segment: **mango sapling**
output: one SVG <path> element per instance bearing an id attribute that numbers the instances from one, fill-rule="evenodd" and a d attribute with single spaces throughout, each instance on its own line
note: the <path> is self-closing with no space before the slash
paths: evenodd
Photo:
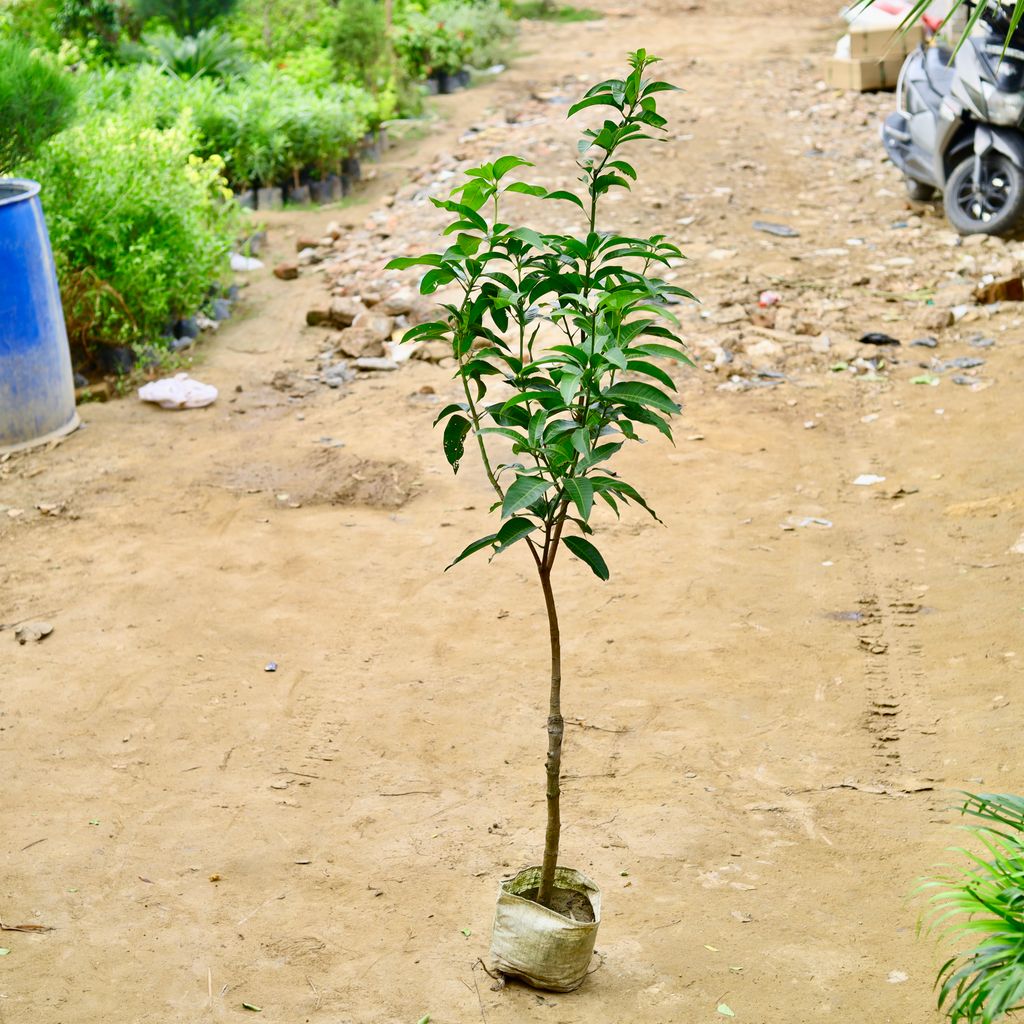
<path id="1" fill-rule="evenodd" d="M 601 126 L 585 130 L 577 148 L 582 194 L 507 179 L 511 172 L 534 165 L 519 156 L 505 156 L 470 170 L 449 199 L 431 201 L 453 216 L 444 233 L 455 238 L 445 251 L 391 261 L 388 268 L 428 267 L 420 286 L 425 295 L 450 284 L 461 292 L 460 300 L 442 305 L 447 318 L 413 327 L 404 340 L 445 340 L 451 343 L 464 400 L 442 409 L 444 455 L 457 473 L 471 434 L 496 499 L 490 510 L 501 514 L 498 529 L 470 543 L 451 565 L 483 550 L 497 555 L 521 543 L 534 563 L 547 611 L 551 666 L 547 728 L 546 786 L 547 820 L 542 866 L 527 870 L 502 886 L 492 948 L 498 969 L 543 987 L 567 991 L 583 982 L 592 952 L 601 903 L 595 885 L 575 872 L 559 866 L 561 760 L 564 726 L 561 705 L 561 643 L 552 574 L 561 547 L 586 563 L 602 581 L 610 576 L 605 559 L 590 538 L 598 501 L 619 515 L 620 504 L 635 504 L 658 519 L 641 494 L 610 468 L 610 461 L 628 441 L 639 442 L 638 428 L 651 427 L 672 439 L 669 418 L 680 410 L 672 377 L 655 359 L 692 364 L 672 329 L 679 324 L 667 307 L 693 296 L 654 273 L 679 261 L 682 252 L 661 235 L 635 239 L 602 226 L 603 199 L 638 176 L 619 151 L 634 142 L 659 139 L 667 120 L 657 112 L 657 95 L 676 87 L 644 76 L 656 59 L 640 49 L 630 55 L 628 76 L 596 84 L 569 111 L 569 116 L 590 108 L 611 108 Z M 579 235 L 550 233 L 503 221 L 502 201 L 509 192 L 575 206 L 585 225 Z M 545 918 L 533 934 L 514 935 L 534 910 Z M 556 338 L 541 336 L 544 325 Z"/>

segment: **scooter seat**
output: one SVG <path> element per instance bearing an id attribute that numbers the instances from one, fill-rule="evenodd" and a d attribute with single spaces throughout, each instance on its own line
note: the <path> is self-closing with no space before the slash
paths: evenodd
<path id="1" fill-rule="evenodd" d="M 930 85 L 941 97 L 946 94 L 956 73 L 954 68 L 950 64 L 951 50 L 936 46 L 930 46 L 925 49 L 924 60 L 924 71 Z"/>

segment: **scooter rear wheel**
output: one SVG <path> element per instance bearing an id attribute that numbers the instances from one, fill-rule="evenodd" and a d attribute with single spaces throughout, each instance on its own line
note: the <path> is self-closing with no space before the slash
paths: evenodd
<path id="1" fill-rule="evenodd" d="M 974 184 L 974 155 L 968 156 L 952 171 L 944 190 L 944 208 L 950 223 L 962 234 L 982 234 L 999 235 L 1009 233 L 1018 225 L 1024 215 L 1024 173 L 1004 154 L 990 150 L 981 159 L 981 174 L 977 189 Z"/>

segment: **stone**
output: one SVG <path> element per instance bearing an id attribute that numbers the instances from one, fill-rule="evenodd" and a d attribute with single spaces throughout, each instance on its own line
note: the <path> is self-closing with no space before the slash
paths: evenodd
<path id="1" fill-rule="evenodd" d="M 316 248 L 321 244 L 320 241 L 309 236 L 304 236 L 300 235 L 296 240 L 295 247 L 297 253 L 301 253 L 304 249 L 311 248 Z"/>
<path id="2" fill-rule="evenodd" d="M 376 338 L 381 341 L 389 339 L 394 328 L 394 318 L 383 313 L 379 313 L 375 310 L 361 312 L 353 321 L 353 326 L 369 332 Z"/>
<path id="3" fill-rule="evenodd" d="M 336 351 L 351 358 L 372 357 L 382 357 L 385 353 L 383 342 L 376 334 L 361 327 L 354 326 L 341 331 L 335 342 Z"/>
<path id="4" fill-rule="evenodd" d="M 226 299 L 220 298 L 214 300 L 211 304 L 211 312 L 214 319 L 218 321 L 223 321 L 229 319 L 232 313 L 232 305 L 230 301 Z"/>
<path id="5" fill-rule="evenodd" d="M 24 645 L 30 642 L 38 642 L 44 639 L 53 632 L 53 627 L 49 622 L 43 621 L 35 621 L 22 624 L 16 629 L 14 634 L 19 644 Z"/>
<path id="6" fill-rule="evenodd" d="M 297 261 L 299 266 L 307 266 L 322 262 L 322 257 L 319 252 L 315 247 L 306 247 L 298 254 Z"/>
<path id="7" fill-rule="evenodd" d="M 777 361 L 782 354 L 782 348 L 778 343 L 766 338 L 762 338 L 745 345 L 745 352 L 747 357 L 755 365 L 761 365 Z"/>
<path id="8" fill-rule="evenodd" d="M 449 343 L 442 341 L 429 341 L 424 344 L 414 353 L 413 358 L 438 364 L 441 360 L 451 356 L 452 350 Z"/>
<path id="9" fill-rule="evenodd" d="M 325 368 L 321 373 L 321 378 L 328 387 L 336 388 L 354 379 L 355 375 L 346 361 L 339 361 Z"/>
<path id="10" fill-rule="evenodd" d="M 926 331 L 936 331 L 945 329 L 953 323 L 954 319 L 953 312 L 949 308 L 925 307 L 918 311 L 914 318 L 915 324 Z"/>
<path id="11" fill-rule="evenodd" d="M 299 277 L 299 266 L 297 262 L 293 261 L 285 261 L 276 265 L 273 271 L 274 276 L 282 280 L 293 280 Z"/>
<path id="12" fill-rule="evenodd" d="M 392 316 L 400 316 L 409 314 L 416 300 L 415 294 L 408 290 L 403 289 L 393 293 L 379 302 L 379 311 Z"/>
<path id="13" fill-rule="evenodd" d="M 352 325 L 358 316 L 366 312 L 366 307 L 360 300 L 350 297 L 343 296 L 334 299 L 330 305 L 330 319 L 335 325 L 346 327 Z"/>
<path id="14" fill-rule="evenodd" d="M 748 319 L 746 311 L 742 305 L 737 304 L 733 304 L 724 307 L 711 318 L 713 322 L 722 325 L 737 323 Z"/>
<path id="15" fill-rule="evenodd" d="M 439 319 L 439 312 L 444 316 L 444 311 L 439 310 L 437 300 L 429 296 L 416 296 L 407 315 L 409 325 L 414 326 Z"/>
<path id="16" fill-rule="evenodd" d="M 319 306 L 321 307 L 314 307 L 308 310 L 306 316 L 306 323 L 310 326 L 316 326 L 329 323 L 331 322 L 331 308 Z"/>

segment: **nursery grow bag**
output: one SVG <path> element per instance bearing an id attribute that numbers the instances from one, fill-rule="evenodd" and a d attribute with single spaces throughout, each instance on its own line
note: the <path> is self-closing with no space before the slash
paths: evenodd
<path id="1" fill-rule="evenodd" d="M 70 432 L 78 426 L 70 352 L 49 239 L 39 199 L 39 183 L 20 179 L 0 179 L 0 452 L 16 451 Z"/>
<path id="2" fill-rule="evenodd" d="M 517 977 L 538 988 L 559 992 L 567 992 L 578 988 L 586 977 L 592 956 L 600 920 L 601 896 L 596 884 L 578 871 L 560 867 L 556 869 L 555 888 L 581 893 L 589 902 L 593 912 L 594 921 L 579 921 L 541 905 L 520 895 L 540 887 L 541 867 L 530 867 L 500 885 L 491 942 L 491 954 L 496 971 Z"/>

